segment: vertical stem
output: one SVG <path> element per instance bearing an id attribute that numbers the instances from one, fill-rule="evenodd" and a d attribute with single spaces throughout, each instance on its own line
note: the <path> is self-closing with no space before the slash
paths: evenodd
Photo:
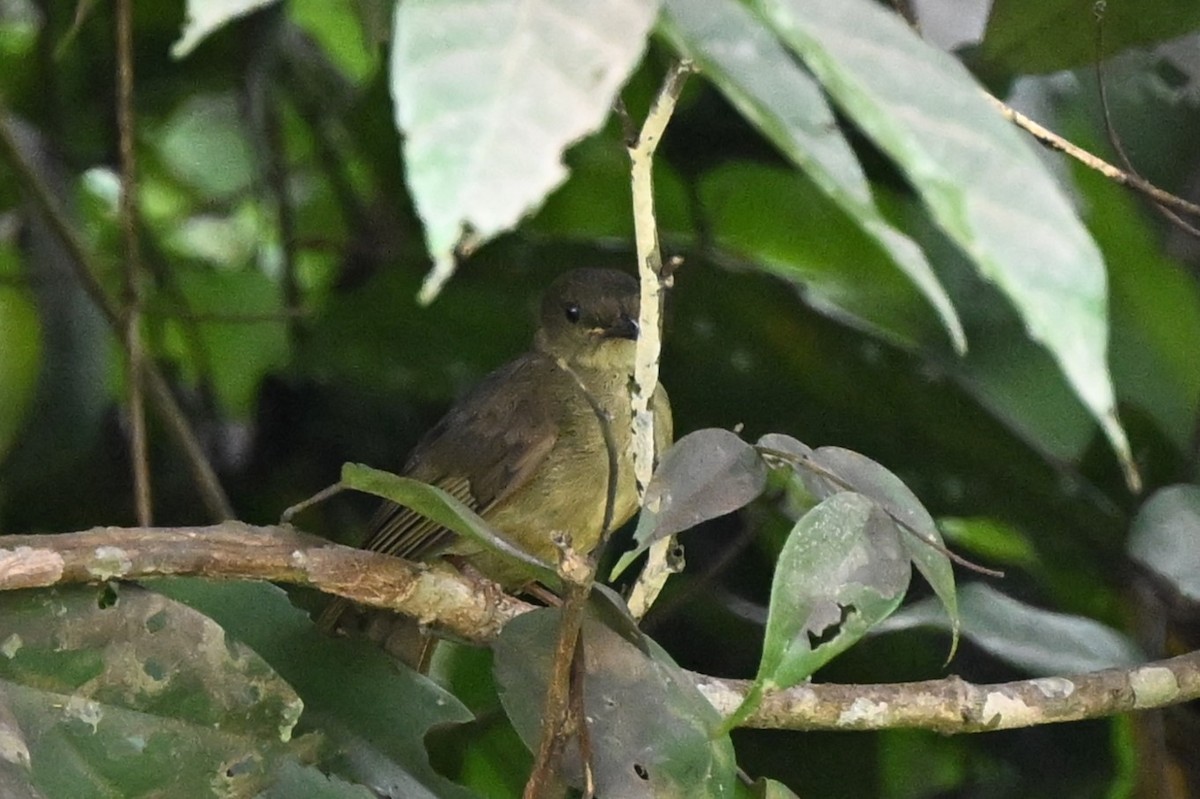
<path id="1" fill-rule="evenodd" d="M 152 509 L 144 395 L 143 349 L 140 334 L 141 301 L 139 287 L 140 260 L 137 227 L 137 179 L 134 134 L 133 85 L 132 0 L 116 0 L 117 95 L 118 129 L 120 160 L 120 212 L 124 247 L 122 331 L 128 355 L 128 377 L 130 428 L 130 448 L 137 519 L 141 526 L 151 526 Z"/>

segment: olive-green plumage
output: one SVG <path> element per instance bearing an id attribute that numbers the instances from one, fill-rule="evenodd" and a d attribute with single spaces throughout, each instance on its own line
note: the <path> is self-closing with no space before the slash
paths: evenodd
<path id="1" fill-rule="evenodd" d="M 635 279 L 616 270 L 578 269 L 561 276 L 546 290 L 541 307 L 541 322 L 531 350 L 488 375 L 435 425 L 413 450 L 403 474 L 439 486 L 475 510 L 505 538 L 546 562 L 557 562 L 554 533 L 567 533 L 577 551 L 588 552 L 600 541 L 608 491 L 609 457 L 602 424 L 587 395 L 605 412 L 618 456 L 617 487 L 611 526 L 623 524 L 638 509 L 630 447 L 631 428 L 630 386 L 632 381 L 640 290 Z M 386 502 L 376 515 L 364 548 L 419 561 L 452 554 L 508 589 L 517 589 L 532 581 L 527 567 L 432 523 L 408 509 Z M 652 400 L 658 454 L 672 441 L 672 417 L 666 393 L 660 385 Z M 323 613 L 318 625 L 331 630 L 347 605 L 336 601 Z"/>

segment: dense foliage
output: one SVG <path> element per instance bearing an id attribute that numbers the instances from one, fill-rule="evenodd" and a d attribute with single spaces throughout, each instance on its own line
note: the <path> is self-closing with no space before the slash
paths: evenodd
<path id="1" fill-rule="evenodd" d="M 569 266 L 636 266 L 620 98 L 636 126 L 676 57 L 696 64 L 656 160 L 657 219 L 665 255 L 682 257 L 670 298 L 661 366 L 679 431 L 705 446 L 667 468 L 690 504 L 616 537 L 602 574 L 658 524 L 678 524 L 687 559 L 637 633 L 618 622 L 584 624 L 597 655 L 594 695 L 628 689 L 627 714 L 596 712 L 597 768 L 612 796 L 733 795 L 735 760 L 765 795 L 919 797 L 1200 796 L 1195 709 L 959 737 L 905 729 L 856 734 L 725 729 L 682 671 L 784 682 L 888 682 L 959 676 L 976 683 L 1081 673 L 1195 650 L 1200 566 L 1200 298 L 1197 236 L 1128 187 L 1038 145 L 987 102 L 986 90 L 1084 148 L 1178 195 L 1195 196 L 1200 165 L 1200 12 L 1193 0 L 916 2 L 917 30 L 894 7 L 865 0 L 611 0 L 582 4 L 537 0 L 305 0 L 209 3 L 137 2 L 133 19 L 142 348 L 166 376 L 241 519 L 262 523 L 336 479 L 346 461 L 393 469 L 455 396 L 529 343 L 537 291 Z M 430 680 L 397 667 L 371 643 L 318 636 L 309 619 L 316 592 L 184 579 L 0 595 L 0 794 L 7 796 L 371 796 L 519 796 L 529 771 L 555 611 L 522 615 L 490 650 L 451 643 L 440 648 Z M 0 1 L 0 120 L 13 142 L 0 161 L 0 534 L 62 532 L 133 523 L 128 375 L 122 342 L 77 276 L 72 253 L 35 201 L 39 191 L 64 208 L 113 307 L 127 302 L 119 181 L 114 26 L 120 3 Z M 149 413 L 155 524 L 201 524 L 213 520 L 165 423 Z M 371 501 L 343 496 L 300 519 L 301 526 L 351 544 L 360 539 Z M 957 569 L 957 603 L 943 554 L 913 545 L 912 527 L 1006 576 L 997 580 Z M 869 599 L 820 583 L 870 544 Z M 649 781 L 627 759 L 632 746 L 656 757 Z M 946 664 L 951 639 L 945 605 L 961 618 L 962 644 Z M 712 452 L 726 453 L 708 484 L 694 476 Z M 753 484 L 743 494 L 719 494 L 717 477 Z"/>

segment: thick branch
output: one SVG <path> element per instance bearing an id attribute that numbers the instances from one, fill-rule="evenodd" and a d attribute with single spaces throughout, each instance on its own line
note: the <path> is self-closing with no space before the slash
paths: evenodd
<path id="1" fill-rule="evenodd" d="M 506 622 L 533 607 L 457 573 L 415 565 L 393 557 L 336 545 L 287 527 L 257 527 L 233 522 L 207 527 L 183 528 L 99 528 L 75 534 L 0 537 L 0 591 L 120 578 L 135 579 L 182 575 L 222 579 L 263 579 L 309 586 L 365 604 L 405 612 L 466 640 L 484 643 L 495 638 Z M 870 685 L 811 684 L 766 693 L 761 706 L 744 722 L 743 727 L 809 730 L 931 729 L 947 734 L 996 730 L 1087 719 L 1172 705 L 1200 698 L 1200 651 L 1132 668 L 979 686 L 956 677 L 922 682 Z M 697 686 L 717 709 L 728 716 L 748 692 L 749 682 L 692 674 Z"/>
<path id="2" fill-rule="evenodd" d="M 56 535 L 4 536 L 0 541 L 0 590 L 4 590 L 116 579 L 139 579 L 183 575 L 209 578 L 266 580 L 308 586 L 371 606 L 403 612 L 464 639 L 483 643 L 494 638 L 507 621 L 533 607 L 497 590 L 485 591 L 480 582 L 450 571 L 430 568 L 389 556 L 343 546 L 284 527 L 256 527 L 235 521 L 207 527 L 181 528 L 97 528 L 84 532 Z"/>

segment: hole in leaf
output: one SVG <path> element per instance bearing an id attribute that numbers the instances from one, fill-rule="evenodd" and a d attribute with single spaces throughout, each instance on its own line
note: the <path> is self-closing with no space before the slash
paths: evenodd
<path id="1" fill-rule="evenodd" d="M 147 618 L 144 623 L 145 629 L 151 634 L 159 632 L 166 627 L 168 619 L 166 610 L 160 610 Z"/>
<path id="2" fill-rule="evenodd" d="M 649 773 L 645 766 L 639 763 L 633 763 L 633 770 L 637 777 L 644 781 L 649 781 Z"/>
<path id="3" fill-rule="evenodd" d="M 103 610 L 115 606 L 119 599 L 117 587 L 114 583 L 109 582 L 104 584 L 99 593 L 97 599 L 97 607 Z"/>
<path id="4" fill-rule="evenodd" d="M 827 625 L 819 632 L 807 631 L 810 649 L 813 650 L 834 640 L 840 633 L 844 625 L 855 609 L 852 604 L 839 606 L 840 612 L 838 620 Z"/>

